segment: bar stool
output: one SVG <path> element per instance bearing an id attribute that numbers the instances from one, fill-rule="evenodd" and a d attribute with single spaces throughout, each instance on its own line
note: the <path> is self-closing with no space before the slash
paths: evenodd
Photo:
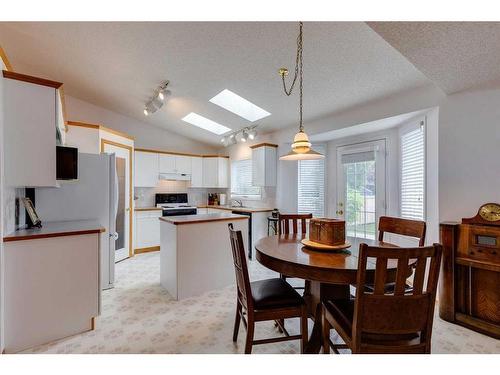
<path id="1" fill-rule="evenodd" d="M 270 216 L 267 218 L 268 224 L 267 233 L 269 237 L 270 235 L 270 230 L 272 229 L 274 235 L 277 235 L 278 233 L 278 224 L 279 218 L 277 217 Z"/>

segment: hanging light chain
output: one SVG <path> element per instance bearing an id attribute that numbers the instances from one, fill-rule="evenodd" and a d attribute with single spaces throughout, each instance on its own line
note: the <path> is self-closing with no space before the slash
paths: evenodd
<path id="1" fill-rule="evenodd" d="M 303 56 L 302 52 L 303 48 L 303 22 L 299 22 L 299 34 L 297 38 L 297 49 L 295 69 L 294 73 L 294 77 L 291 84 L 288 90 L 286 86 L 285 77 L 288 72 L 286 69 L 280 69 L 280 74 L 282 78 L 283 88 L 286 95 L 289 96 L 292 94 L 297 78 L 299 78 L 299 130 L 303 132 L 303 121 L 302 117 L 303 107 L 302 101 L 303 95 Z"/>

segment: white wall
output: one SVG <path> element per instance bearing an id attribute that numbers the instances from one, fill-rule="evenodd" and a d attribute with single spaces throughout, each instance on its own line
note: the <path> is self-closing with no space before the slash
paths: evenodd
<path id="1" fill-rule="evenodd" d="M 464 217 L 471 217 L 475 215 L 480 205 L 489 202 L 500 202 L 500 88 L 477 91 L 473 90 L 449 96 L 441 103 L 439 113 L 439 216 L 441 221 L 448 220 L 459 220 Z"/>
<path id="2" fill-rule="evenodd" d="M 99 124 L 128 134 L 135 137 L 135 147 L 156 149 L 192 153 L 215 153 L 217 148 L 188 138 L 135 119 L 92 104 L 70 96 L 66 96 L 66 104 L 68 120 Z"/>

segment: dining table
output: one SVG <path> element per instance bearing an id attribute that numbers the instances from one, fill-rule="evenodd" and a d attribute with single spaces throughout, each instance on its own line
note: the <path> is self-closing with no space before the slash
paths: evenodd
<path id="1" fill-rule="evenodd" d="M 307 236 L 303 234 L 286 234 L 265 237 L 256 242 L 255 247 L 257 261 L 267 268 L 286 276 L 308 280 L 303 296 L 307 304 L 309 317 L 315 322 L 306 347 L 306 353 L 319 353 L 322 345 L 322 301 L 337 299 L 351 299 L 351 292 L 350 285 L 355 286 L 357 277 L 359 246 L 362 242 L 372 246 L 397 247 L 397 245 L 372 239 L 349 237 L 345 238 L 350 246 L 340 251 L 326 251 L 315 250 L 304 246 L 300 241 Z M 387 282 L 394 281 L 396 276 L 397 262 L 392 260 L 388 260 L 387 269 Z M 368 258 L 367 267 L 367 283 L 373 282 L 376 263 Z"/>

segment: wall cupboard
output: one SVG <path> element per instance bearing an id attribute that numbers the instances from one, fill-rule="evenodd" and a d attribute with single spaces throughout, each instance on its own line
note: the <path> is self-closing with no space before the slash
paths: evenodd
<path id="1" fill-rule="evenodd" d="M 228 188 L 228 169 L 229 165 L 228 158 L 224 157 L 209 156 L 205 157 L 201 156 L 192 156 L 163 153 L 140 149 L 135 151 L 135 187 L 155 187 L 159 181 L 159 174 L 185 174 L 191 176 L 191 187 L 206 188 Z"/>
<path id="2" fill-rule="evenodd" d="M 3 71 L 2 89 L 4 116 L 4 137 L 10 141 L 5 143 L 5 184 L 14 187 L 47 187 L 56 186 L 56 132 L 65 126 L 60 124 L 62 117 L 62 107 L 57 89 L 63 84 L 47 80 L 11 72 Z"/>
<path id="3" fill-rule="evenodd" d="M 263 143 L 252 146 L 252 184 L 255 186 L 265 187 L 266 186 L 276 186 L 277 176 L 277 145 Z"/>

